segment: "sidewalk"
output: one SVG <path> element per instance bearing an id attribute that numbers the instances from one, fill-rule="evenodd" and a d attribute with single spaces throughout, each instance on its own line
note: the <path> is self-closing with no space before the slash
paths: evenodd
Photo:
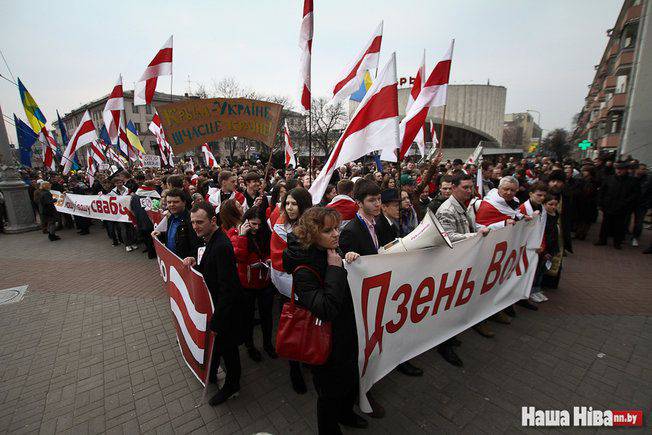
<path id="1" fill-rule="evenodd" d="M 286 361 L 265 359 L 256 365 L 242 351 L 243 373 L 241 396 L 216 409 L 202 403 L 202 389 L 181 358 L 156 263 L 139 252 L 126 253 L 123 247 L 113 247 L 100 226 L 94 225 L 90 236 L 80 237 L 72 230 L 59 232 L 63 240 L 53 243 L 38 232 L 0 237 L 0 289 L 29 283 L 29 290 L 22 302 L 0 306 L 0 433 L 257 433 L 316 433 L 315 393 L 309 382 L 309 393 L 300 397 L 291 390 Z M 386 407 L 387 417 L 370 421 L 369 433 L 424 433 L 445 432 L 484 433 L 521 431 L 521 406 L 534 406 L 540 409 L 570 409 L 574 406 L 592 406 L 598 409 L 643 409 L 645 430 L 649 430 L 652 393 L 652 257 L 626 245 L 622 251 L 575 241 L 575 254 L 566 257 L 559 290 L 546 292 L 550 299 L 537 313 L 520 309 L 511 326 L 491 323 L 497 337 L 486 340 L 473 331 L 462 333 L 459 354 L 465 364 L 462 370 L 449 365 L 433 350 L 412 361 L 426 371 L 423 378 L 408 378 L 394 371 L 374 387 L 375 397 Z M 649 244 L 649 230 L 640 246 Z"/>

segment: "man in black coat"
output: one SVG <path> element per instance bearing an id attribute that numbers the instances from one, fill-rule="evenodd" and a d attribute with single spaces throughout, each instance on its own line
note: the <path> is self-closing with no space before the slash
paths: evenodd
<path id="1" fill-rule="evenodd" d="M 594 245 L 606 245 L 608 236 L 613 236 L 615 249 L 620 249 L 624 239 L 629 217 L 634 207 L 636 200 L 640 193 L 640 187 L 636 180 L 628 175 L 628 164 L 624 162 L 617 162 L 615 165 L 615 175 L 608 176 L 605 180 L 600 189 L 598 203 L 600 208 L 603 212 L 603 218 L 600 230 L 599 239 Z"/>
<path id="2" fill-rule="evenodd" d="M 380 187 L 373 181 L 362 179 L 356 182 L 353 192 L 353 196 L 359 208 L 358 214 L 345 225 L 340 234 L 339 245 L 343 253 L 353 252 L 362 256 L 377 254 L 381 245 L 380 236 L 385 240 L 392 235 L 388 233 L 378 233 L 377 220 L 381 215 L 381 194 Z M 397 369 L 400 373 L 410 376 L 422 376 L 424 371 L 407 361 L 398 365 Z M 384 410 L 370 397 L 375 416 L 383 416 Z"/>
<path id="3" fill-rule="evenodd" d="M 216 406 L 237 395 L 240 389 L 241 368 L 238 348 L 242 341 L 242 291 L 237 271 L 234 250 L 228 238 L 218 226 L 214 209 L 210 204 L 204 202 L 194 205 L 190 213 L 193 230 L 197 236 L 203 238 L 206 243 L 205 247 L 199 248 L 197 257 L 186 257 L 183 261 L 186 266 L 194 266 L 203 276 L 213 301 L 214 312 L 208 326 L 216 335 L 209 371 L 209 382 L 215 383 L 217 379 L 217 370 L 221 358 L 223 358 L 226 372 L 226 379 L 224 385 L 209 401 L 210 406 Z"/>

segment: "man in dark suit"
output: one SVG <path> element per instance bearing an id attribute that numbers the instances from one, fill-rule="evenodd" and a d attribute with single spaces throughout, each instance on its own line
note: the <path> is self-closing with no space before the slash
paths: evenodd
<path id="1" fill-rule="evenodd" d="M 381 192 L 381 212 L 376 221 L 376 228 L 380 246 L 384 246 L 396 239 L 398 237 L 399 231 L 397 224 L 400 218 L 400 197 L 396 189 L 386 189 Z"/>
<path id="2" fill-rule="evenodd" d="M 235 254 L 231 243 L 223 231 L 218 227 L 214 207 L 208 203 L 202 202 L 194 206 L 190 212 L 193 231 L 206 242 L 206 246 L 199 249 L 197 257 L 186 257 L 183 261 L 186 266 L 194 266 L 203 275 L 214 305 L 214 312 L 208 326 L 216 335 L 209 373 L 209 382 L 217 382 L 217 370 L 221 358 L 223 358 L 226 372 L 226 379 L 224 385 L 209 401 L 210 406 L 216 406 L 237 395 L 240 389 L 241 368 L 238 348 L 242 341 L 242 314 L 241 305 L 242 291 L 236 267 Z"/>
<path id="3" fill-rule="evenodd" d="M 356 182 L 353 192 L 353 197 L 358 205 L 359 210 L 355 217 L 345 225 L 340 234 L 339 245 L 343 253 L 355 253 L 361 256 L 377 254 L 381 244 L 377 228 L 377 220 L 381 215 L 381 189 L 375 182 L 365 179 L 361 179 Z M 397 367 L 398 371 L 408 376 L 423 376 L 423 370 L 406 361 Z M 375 414 L 379 417 L 384 414 L 384 410 L 376 412 L 382 408 L 376 403 L 371 403 Z M 384 239 L 389 236 L 387 234 L 381 233 Z"/>

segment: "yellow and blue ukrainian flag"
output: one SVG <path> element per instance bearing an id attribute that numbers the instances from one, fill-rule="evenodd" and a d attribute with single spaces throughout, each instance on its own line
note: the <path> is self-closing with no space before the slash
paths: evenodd
<path id="1" fill-rule="evenodd" d="M 359 89 L 351 95 L 350 99 L 354 101 L 361 102 L 367 92 L 371 87 L 373 82 L 370 73 L 368 69 L 365 73 Z"/>
<path id="2" fill-rule="evenodd" d="M 18 86 L 21 100 L 29 123 L 36 134 L 40 133 L 42 129 L 46 124 L 46 119 L 40 109 L 31 95 L 27 90 L 19 78 L 18 79 Z"/>

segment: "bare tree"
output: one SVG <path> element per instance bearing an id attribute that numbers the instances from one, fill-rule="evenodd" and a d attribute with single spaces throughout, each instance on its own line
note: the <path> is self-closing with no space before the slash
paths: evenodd
<path id="1" fill-rule="evenodd" d="M 312 100 L 312 137 L 314 142 L 323 150 L 325 155 L 329 154 L 337 139 L 336 135 L 337 131 L 343 129 L 347 121 L 347 117 L 343 102 L 339 102 L 331 105 L 327 103 L 330 101 L 323 97 Z"/>
<path id="2" fill-rule="evenodd" d="M 570 150 L 570 145 L 568 142 L 568 138 L 569 136 L 568 131 L 562 128 L 558 128 L 553 130 L 547 134 L 543 141 L 543 146 L 544 150 L 552 151 L 556 155 L 557 159 L 561 160 L 569 154 Z"/>

